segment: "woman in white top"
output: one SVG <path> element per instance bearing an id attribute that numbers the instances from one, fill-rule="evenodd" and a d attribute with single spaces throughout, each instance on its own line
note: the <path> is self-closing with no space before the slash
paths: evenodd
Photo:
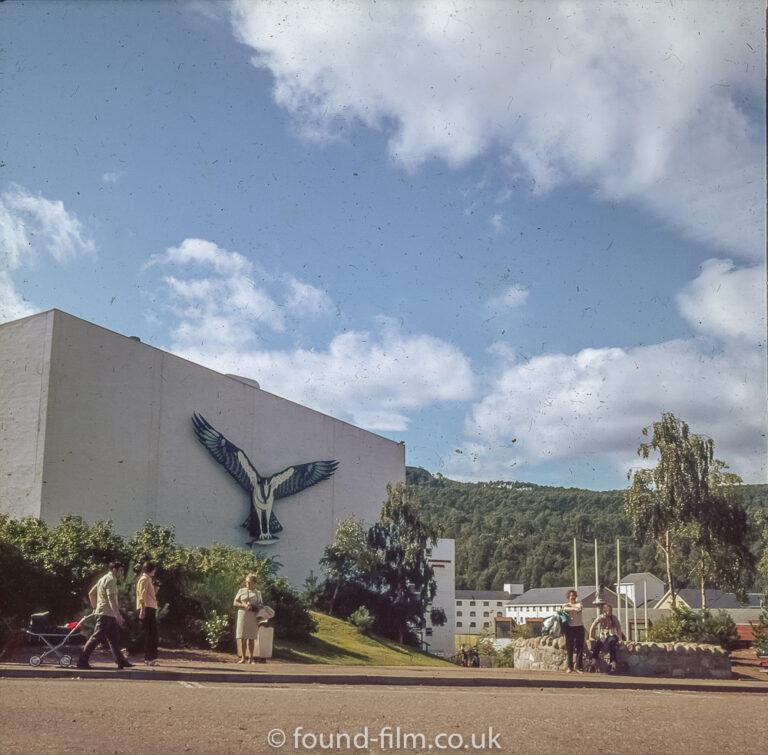
<path id="1" fill-rule="evenodd" d="M 233 604 L 238 610 L 236 629 L 236 647 L 239 657 L 237 663 L 246 663 L 246 647 L 248 651 L 247 657 L 250 663 L 254 663 L 254 647 L 258 632 L 260 622 L 257 613 L 263 606 L 261 592 L 256 589 L 257 575 L 249 574 L 245 580 L 245 587 L 240 589 L 237 593 Z"/>
<path id="2" fill-rule="evenodd" d="M 582 673 L 582 660 L 584 645 L 583 604 L 578 601 L 576 590 L 570 589 L 566 594 L 567 602 L 560 608 L 567 615 L 567 623 L 565 627 L 566 652 L 567 656 L 567 673 L 571 673 L 574 669 L 574 654 L 576 658 L 576 673 Z"/>

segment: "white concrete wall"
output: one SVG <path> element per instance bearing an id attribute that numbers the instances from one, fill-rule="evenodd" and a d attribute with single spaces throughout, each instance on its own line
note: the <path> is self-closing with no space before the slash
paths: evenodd
<path id="1" fill-rule="evenodd" d="M 249 497 L 201 445 L 193 431 L 192 415 L 196 410 L 233 443 L 243 449 L 261 474 L 272 474 L 296 463 L 335 459 L 341 463 L 332 478 L 275 504 L 275 513 L 284 527 L 276 544 L 258 550 L 282 563 L 280 573 L 299 587 L 311 569 L 319 573 L 318 562 L 326 545 L 332 540 L 336 521 L 351 515 L 373 524 L 386 496 L 386 484 L 405 480 L 404 446 L 263 391 L 235 378 L 226 376 L 55 310 L 36 317 L 53 319 L 44 475 L 40 509 L 42 518 L 53 523 L 66 513 L 77 513 L 89 521 L 111 519 L 119 533 L 130 536 L 148 519 L 174 527 L 178 543 L 193 545 L 220 542 L 243 547 L 250 537 L 241 526 L 249 511 Z M 37 334 L 32 345 L 14 343 L 11 349 L 23 361 L 25 352 L 43 349 Z"/>
<path id="2" fill-rule="evenodd" d="M 432 603 L 433 608 L 443 608 L 447 620 L 444 626 L 432 626 L 427 616 L 427 626 L 431 628 L 432 634 L 424 638 L 430 645 L 430 652 L 445 657 L 451 657 L 455 651 L 455 540 L 440 538 L 432 549 L 429 560 L 434 570 L 436 586 L 436 593 Z"/>
<path id="3" fill-rule="evenodd" d="M 49 354 L 53 323 L 53 311 L 44 314 L 0 325 L 0 511 L 16 518 L 27 516 L 39 516 L 45 444 L 46 411 L 49 379 Z"/>

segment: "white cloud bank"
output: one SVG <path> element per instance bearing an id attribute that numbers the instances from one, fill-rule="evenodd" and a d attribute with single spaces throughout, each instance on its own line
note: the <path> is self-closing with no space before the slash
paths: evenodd
<path id="1" fill-rule="evenodd" d="M 179 355 L 225 373 L 237 374 L 257 380 L 262 388 L 372 430 L 401 432 L 408 427 L 407 411 L 447 401 L 469 400 L 473 391 L 473 376 L 468 359 L 456 348 L 432 336 L 405 334 L 393 318 L 377 317 L 373 330 L 345 332 L 334 336 L 327 345 L 312 349 L 297 347 L 293 337 L 305 337 L 312 323 L 335 313 L 337 309 L 326 293 L 289 275 L 274 276 L 260 270 L 239 253 L 227 251 L 204 239 L 186 239 L 182 244 L 150 259 L 145 268 L 156 266 L 175 267 L 176 274 L 165 276 L 163 297 L 177 319 L 171 349 Z M 261 341 L 267 333 L 285 334 L 285 349 L 266 349 Z"/>
<path id="2" fill-rule="evenodd" d="M 95 254 L 96 247 L 87 230 L 76 216 L 66 210 L 62 201 L 32 195 L 22 187 L 13 185 L 0 194 L 0 322 L 8 321 L 33 314 L 39 310 L 31 303 L 25 300 L 14 284 L 12 274 L 14 270 L 33 265 L 40 253 L 48 253 L 56 262 L 65 262 L 82 255 Z"/>
<path id="3" fill-rule="evenodd" d="M 715 438 L 717 454 L 749 482 L 765 480 L 767 443 L 764 267 L 736 270 L 728 260 L 707 260 L 700 273 L 677 297 L 680 310 L 698 336 L 630 349 L 614 348 L 585 349 L 576 354 L 550 354 L 522 362 L 499 350 L 498 375 L 483 399 L 473 406 L 467 418 L 462 455 L 445 456 L 446 472 L 469 479 L 524 479 L 538 468 L 572 465 L 583 478 L 585 468 L 594 463 L 611 467 L 617 476 L 642 463 L 635 453 L 640 440 L 640 430 L 669 410 L 689 423 L 693 431 Z"/>
<path id="4" fill-rule="evenodd" d="M 754 261 L 764 254 L 764 5 L 756 2 L 510 2 L 502 0 L 459 5 L 447 2 L 328 2 L 257 3 L 233 0 L 232 21 L 236 37 L 254 50 L 253 63 L 273 73 L 275 102 L 292 113 L 306 137 L 321 139 L 336 138 L 340 124 L 355 122 L 390 133 L 389 147 L 393 158 L 411 170 L 432 157 L 457 165 L 499 148 L 514 174 L 524 171 L 542 192 L 568 182 L 584 183 L 605 199 L 634 201 L 679 230 L 700 241 Z"/>

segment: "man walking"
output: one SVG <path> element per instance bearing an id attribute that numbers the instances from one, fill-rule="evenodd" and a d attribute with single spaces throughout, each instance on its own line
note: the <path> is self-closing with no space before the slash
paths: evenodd
<path id="1" fill-rule="evenodd" d="M 89 659 L 94 649 L 102 640 L 106 640 L 111 649 L 119 669 L 123 669 L 133 666 L 123 655 L 119 646 L 119 628 L 125 624 L 119 609 L 118 602 L 117 580 L 124 576 L 125 568 L 121 562 L 115 561 L 109 564 L 109 571 L 99 579 L 89 593 L 89 599 L 94 612 L 97 616 L 97 621 L 93 633 L 84 646 L 77 665 L 78 669 L 90 669 Z"/>

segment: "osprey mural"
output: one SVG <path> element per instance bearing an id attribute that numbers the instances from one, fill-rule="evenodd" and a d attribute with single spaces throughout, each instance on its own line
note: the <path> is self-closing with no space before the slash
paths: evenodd
<path id="1" fill-rule="evenodd" d="M 317 461 L 291 466 L 271 476 L 262 477 L 243 451 L 228 440 L 207 422 L 203 416 L 195 412 L 192 417 L 194 431 L 202 444 L 250 496 L 251 506 L 248 518 L 240 525 L 247 529 L 252 538 L 248 545 L 268 545 L 278 541 L 277 535 L 283 528 L 273 511 L 275 501 L 290 496 L 331 477 L 338 466 L 338 461 Z"/>

